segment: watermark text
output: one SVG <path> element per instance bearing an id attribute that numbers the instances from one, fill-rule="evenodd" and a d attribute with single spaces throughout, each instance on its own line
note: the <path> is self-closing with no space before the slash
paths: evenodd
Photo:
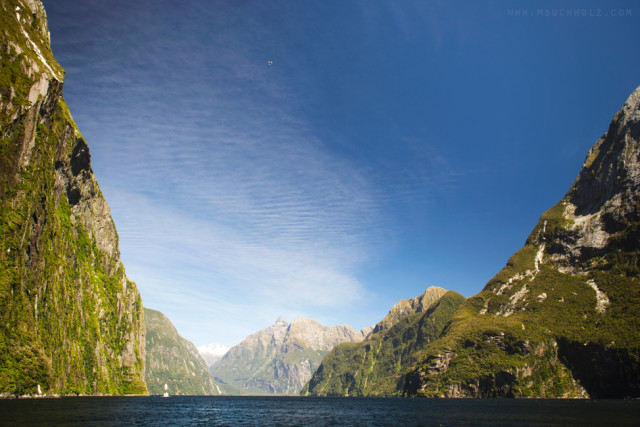
<path id="1" fill-rule="evenodd" d="M 538 8 L 534 9 L 524 8 L 507 9 L 507 16 L 518 17 L 527 17 L 572 18 L 585 18 L 612 17 L 616 18 L 621 17 L 630 17 L 634 15 L 632 9 L 626 8 L 613 8 L 609 9 L 605 8 Z"/>

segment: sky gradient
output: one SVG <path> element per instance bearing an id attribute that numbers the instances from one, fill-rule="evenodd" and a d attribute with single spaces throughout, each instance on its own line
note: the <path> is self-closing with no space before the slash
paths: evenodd
<path id="1" fill-rule="evenodd" d="M 640 9 L 635 2 L 401 1 L 311 1 L 43 0 L 48 15 L 54 55 L 66 71 L 64 97 L 92 153 L 92 167 L 113 213 L 127 276 L 137 283 L 145 306 L 165 313 L 183 336 L 198 345 L 215 342 L 232 345 L 283 316 L 290 320 L 303 315 L 327 324 L 351 324 L 356 330 L 377 323 L 399 299 L 415 297 L 434 284 L 468 296 L 475 295 L 525 241 L 540 215 L 566 193 L 579 171 L 587 151 L 606 130 L 611 119 L 640 81 Z"/>

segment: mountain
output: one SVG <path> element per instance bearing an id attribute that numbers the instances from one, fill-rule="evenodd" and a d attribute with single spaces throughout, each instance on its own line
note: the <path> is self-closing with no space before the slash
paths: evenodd
<path id="1" fill-rule="evenodd" d="M 45 11 L 39 0 L 0 0 L 0 342 L 0 393 L 17 395 L 43 393 L 79 394 L 107 394 L 146 393 L 144 378 L 144 330 L 142 304 L 136 285 L 127 278 L 120 257 L 118 238 L 108 205 L 101 192 L 91 167 L 89 148 L 73 121 L 62 95 L 64 72 L 52 55 Z"/>
<path id="2" fill-rule="evenodd" d="M 233 386 L 247 394 L 298 394 L 317 368 L 325 355 L 336 345 L 343 342 L 361 341 L 372 328 L 356 332 L 348 325 L 324 326 L 312 319 L 299 318 L 290 323 L 281 317 L 274 324 L 249 336 L 239 344 L 231 348 L 227 353 L 211 370 L 215 379 L 223 383 Z"/>
<path id="3" fill-rule="evenodd" d="M 417 297 L 409 299 L 404 299 L 395 304 L 384 318 L 380 322 L 376 324 L 373 330 L 374 334 L 390 328 L 400 320 L 410 314 L 420 313 L 425 311 L 428 309 L 442 297 L 447 291 L 441 287 L 431 286 L 424 293 Z"/>
<path id="4" fill-rule="evenodd" d="M 208 367 L 211 368 L 227 353 L 230 347 L 223 344 L 212 343 L 197 347 L 198 351 L 207 364 Z"/>
<path id="5" fill-rule="evenodd" d="M 174 326 L 166 316 L 160 312 L 145 307 L 144 312 L 146 331 L 146 345 L 145 372 L 147 387 L 150 394 L 161 394 L 165 392 L 164 385 L 167 384 L 169 393 L 173 395 L 213 395 L 222 394 L 220 387 L 216 384 L 208 369 L 206 362 L 203 360 L 194 344 L 180 336 Z"/>
<path id="6" fill-rule="evenodd" d="M 467 300 L 456 312 L 442 337 L 428 348 L 422 359 L 407 377 L 404 391 L 409 395 L 459 397 L 576 397 L 609 398 L 640 397 L 640 231 L 640 87 L 631 95 L 612 121 L 608 130 L 589 151 L 579 176 L 568 192 L 558 203 L 543 214 L 522 248 L 511 257 L 505 267 L 475 296 Z"/>
<path id="7" fill-rule="evenodd" d="M 447 291 L 438 287 L 430 287 L 421 296 L 407 300 L 402 300 L 393 307 L 385 318 L 377 324 L 372 333 L 360 342 L 339 344 L 323 359 L 320 366 L 300 394 L 307 395 L 376 396 L 400 395 L 403 391 L 404 375 L 419 359 L 420 352 L 439 337 L 456 308 L 465 301 L 464 297 L 452 291 Z"/>

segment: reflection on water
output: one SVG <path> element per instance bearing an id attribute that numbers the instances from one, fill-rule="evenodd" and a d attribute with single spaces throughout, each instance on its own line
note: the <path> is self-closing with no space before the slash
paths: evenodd
<path id="1" fill-rule="evenodd" d="M 0 400 L 0 425 L 74 426 L 81 425 L 111 426 L 116 425 L 173 425 L 320 426 L 346 425 L 351 426 L 385 426 L 408 425 L 435 426 L 573 426 L 637 426 L 640 422 L 640 400 L 517 400 L 495 399 L 427 399 L 359 398 L 189 396 L 174 396 L 168 399 L 160 397 L 89 397 Z"/>

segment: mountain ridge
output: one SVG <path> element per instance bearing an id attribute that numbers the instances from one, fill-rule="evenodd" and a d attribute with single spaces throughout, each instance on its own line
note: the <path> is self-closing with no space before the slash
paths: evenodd
<path id="1" fill-rule="evenodd" d="M 369 335 L 362 342 L 337 344 L 324 358 L 321 364 L 302 390 L 300 395 L 333 396 L 396 396 L 402 394 L 405 372 L 418 360 L 421 352 L 440 336 L 453 312 L 465 300 L 463 296 L 453 291 L 448 291 L 438 287 L 430 287 L 418 297 L 401 300 L 392 307 L 387 315 Z"/>
<path id="2" fill-rule="evenodd" d="M 249 394 L 298 394 L 320 363 L 324 355 L 339 342 L 361 340 L 371 331 L 370 327 L 357 332 L 347 325 L 325 326 L 312 319 L 301 317 L 289 322 L 280 316 L 274 324 L 249 336 L 239 344 L 231 348 L 219 362 L 210 369 L 214 378 L 224 384 L 229 384 Z"/>
<path id="3" fill-rule="evenodd" d="M 441 326 L 427 342 L 418 338 L 419 325 L 429 324 L 429 308 L 421 316 L 416 308 L 421 297 L 399 301 L 362 343 L 337 345 L 323 360 L 321 365 L 302 391 L 303 395 L 395 395 L 437 397 L 517 397 L 586 398 L 639 397 L 640 391 L 640 288 L 640 87 L 633 92 L 613 119 L 608 130 L 587 153 L 583 168 L 565 196 L 542 215 L 521 249 L 511 256 L 504 268 L 488 282 L 480 293 L 459 304 L 435 321 Z M 407 370 L 397 369 L 403 362 Z"/>
<path id="4" fill-rule="evenodd" d="M 431 286 L 424 291 L 421 295 L 410 299 L 403 299 L 394 305 L 383 319 L 374 326 L 373 333 L 376 333 L 389 328 L 393 326 L 398 320 L 407 315 L 422 312 L 427 310 L 441 298 L 447 291 L 441 287 Z"/>
<path id="5" fill-rule="evenodd" d="M 640 299 L 640 232 L 640 88 L 636 88 L 615 116 L 607 131 L 588 152 L 582 170 L 565 196 L 542 215 L 522 248 L 511 257 L 504 268 L 477 295 L 470 298 L 457 310 L 442 337 L 427 350 L 425 356 L 407 376 L 404 393 L 412 395 L 455 397 L 637 397 L 640 393 L 640 335 L 638 331 Z"/>
<path id="6" fill-rule="evenodd" d="M 195 345 L 181 336 L 171 322 L 163 313 L 144 307 L 146 334 L 145 374 L 147 387 L 150 394 L 162 395 L 165 391 L 172 395 L 215 395 L 222 394 L 220 387 L 214 380 L 209 371 L 207 364 L 200 355 Z M 167 384 L 167 389 L 163 388 Z"/>

